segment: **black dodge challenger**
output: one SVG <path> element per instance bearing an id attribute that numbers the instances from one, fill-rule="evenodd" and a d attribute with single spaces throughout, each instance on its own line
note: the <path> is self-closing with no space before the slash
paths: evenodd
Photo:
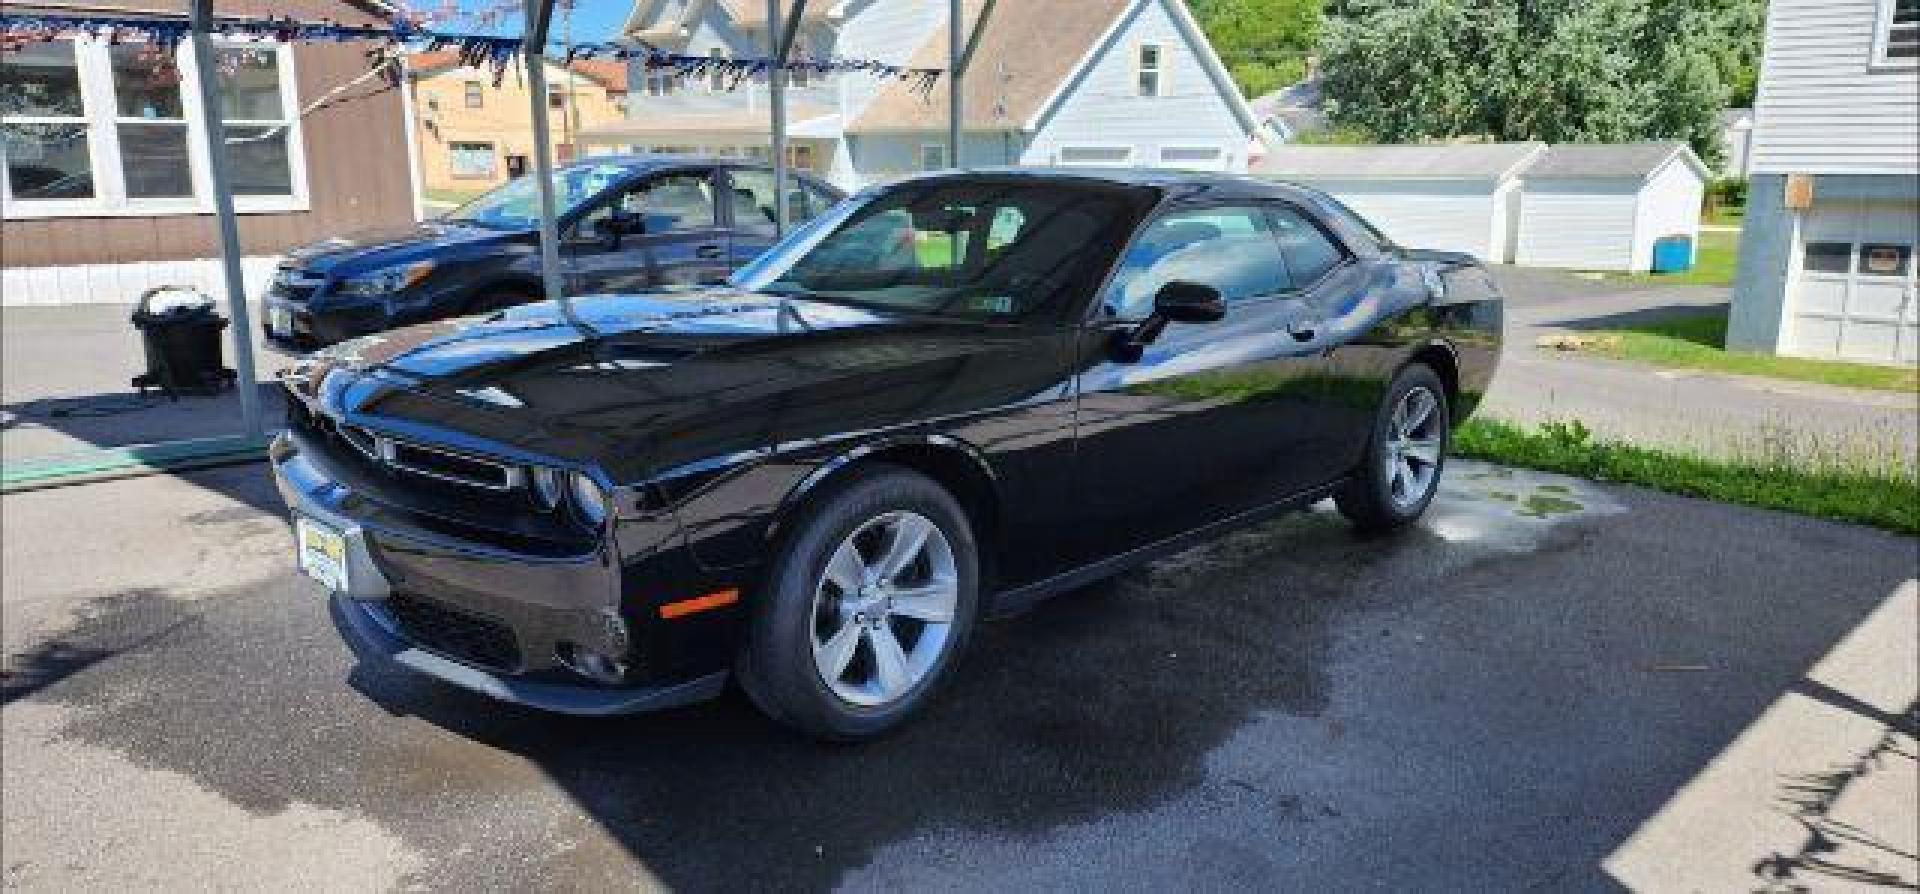
<path id="1" fill-rule="evenodd" d="M 299 566 L 329 590 L 336 624 L 366 660 L 388 660 L 503 700 L 574 714 L 634 713 L 714 696 L 731 675 L 770 716 L 821 738 L 864 739 L 900 725 L 949 676 L 982 615 L 1009 611 L 1261 518 L 1328 497 L 1361 529 L 1388 530 L 1418 518 L 1435 495 L 1451 432 L 1488 385 L 1498 357 L 1503 303 L 1486 272 L 1471 256 L 1398 247 L 1333 199 L 1309 189 L 1236 177 L 1168 172 L 1009 169 L 927 176 L 869 190 L 813 219 L 722 286 L 543 302 L 356 339 L 314 356 L 286 376 L 291 420 L 270 451 L 278 485 L 294 514 Z"/>

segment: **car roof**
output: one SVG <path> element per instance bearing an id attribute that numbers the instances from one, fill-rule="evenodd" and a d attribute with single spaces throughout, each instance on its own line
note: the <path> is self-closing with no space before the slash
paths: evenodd
<path id="1" fill-rule="evenodd" d="M 1319 193 L 1295 184 L 1235 174 L 1141 167 L 1046 167 L 1004 166 L 933 172 L 912 177 L 898 182 L 917 183 L 975 178 L 1034 180 L 1064 184 L 1079 181 L 1151 188 L 1160 191 L 1170 200 L 1190 198 L 1226 199 L 1286 199 L 1314 203 Z"/>

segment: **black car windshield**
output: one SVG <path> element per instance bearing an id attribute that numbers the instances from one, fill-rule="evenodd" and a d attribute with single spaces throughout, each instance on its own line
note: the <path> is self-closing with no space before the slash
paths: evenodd
<path id="1" fill-rule="evenodd" d="M 539 198 L 537 186 L 532 176 L 522 176 L 482 195 L 446 215 L 446 220 L 498 229 L 530 229 L 539 225 Z M 629 167 L 612 164 L 580 164 L 554 171 L 556 216 L 564 216 L 611 185 L 633 173 Z"/>
<path id="2" fill-rule="evenodd" d="M 794 232 L 777 247 L 735 274 L 732 284 L 748 290 L 904 312 L 986 320 L 1032 320 L 1062 313 L 1079 297 L 1090 294 L 1138 220 L 1157 198 L 1153 190 L 1089 180 L 973 177 L 915 181 L 868 192 Z"/>

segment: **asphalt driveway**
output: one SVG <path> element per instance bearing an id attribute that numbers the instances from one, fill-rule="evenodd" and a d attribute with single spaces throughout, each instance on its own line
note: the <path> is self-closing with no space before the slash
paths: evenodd
<path id="1" fill-rule="evenodd" d="M 286 530 L 258 465 L 5 496 L 4 874 L 8 888 L 244 887 L 329 889 L 667 886 L 691 890 L 877 888 L 1613 889 L 1667 879 L 1699 890 L 1825 882 L 1841 867 L 1913 884 L 1913 742 L 1898 729 L 1914 703 L 1915 542 L 1868 529 L 1462 463 L 1426 524 L 1395 539 L 1357 540 L 1328 512 L 1305 513 L 1245 532 L 985 628 L 956 683 L 918 725 L 887 741 L 851 749 L 801 742 L 760 720 L 739 698 L 656 716 L 592 722 L 533 714 L 349 658 L 312 586 L 291 574 Z M 1820 851 L 1809 832 L 1830 821 L 1853 831 L 1837 851 Z"/>

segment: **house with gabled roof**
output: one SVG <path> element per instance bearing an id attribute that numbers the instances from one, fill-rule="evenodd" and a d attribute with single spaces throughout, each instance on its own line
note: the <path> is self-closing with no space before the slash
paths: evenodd
<path id="1" fill-rule="evenodd" d="M 987 24 L 964 86 L 964 162 L 968 165 L 1162 166 L 1242 172 L 1266 150 L 1259 124 L 1182 0 L 1056 0 L 997 4 Z M 944 83 L 924 94 L 911 83 L 856 73 L 796 76 L 787 93 L 791 161 L 848 189 L 950 166 L 947 148 L 948 99 Z M 609 150 L 674 151 L 765 157 L 769 143 L 765 84 L 730 85 L 720 76 L 693 79 L 636 63 L 631 71 L 627 120 L 583 131 L 582 142 Z M 946 68 L 948 45 L 947 0 L 817 0 L 806 7 L 794 53 L 797 58 L 859 58 L 915 67 Z M 765 55 L 766 5 L 755 0 L 639 0 L 626 26 L 625 37 L 672 52 L 725 57 Z M 967 0 L 968 26 L 982 4 Z"/>

